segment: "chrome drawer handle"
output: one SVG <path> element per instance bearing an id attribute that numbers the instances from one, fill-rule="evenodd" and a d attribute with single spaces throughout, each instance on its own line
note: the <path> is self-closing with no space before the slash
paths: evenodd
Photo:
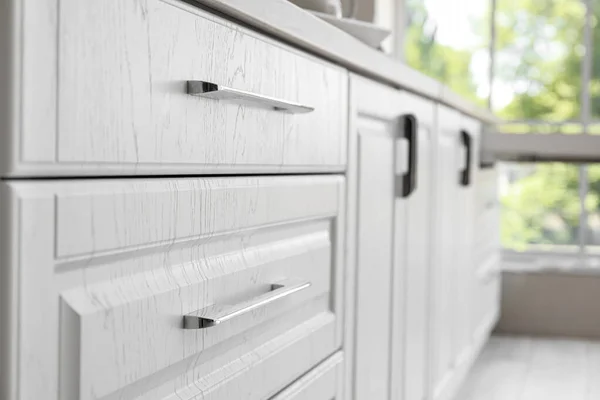
<path id="1" fill-rule="evenodd" d="M 211 327 L 227 321 L 261 307 L 265 306 L 311 286 L 311 282 L 291 278 L 271 285 L 271 290 L 266 293 L 252 299 L 233 305 L 213 305 L 202 309 L 184 316 L 183 329 L 201 329 Z"/>
<path id="2" fill-rule="evenodd" d="M 189 95 L 218 100 L 226 100 L 242 104 L 247 104 L 251 106 L 265 108 L 273 110 L 296 114 L 303 113 L 308 113 L 314 111 L 314 107 L 304 105 L 275 98 L 232 88 L 205 81 L 187 81 L 187 91 Z"/>

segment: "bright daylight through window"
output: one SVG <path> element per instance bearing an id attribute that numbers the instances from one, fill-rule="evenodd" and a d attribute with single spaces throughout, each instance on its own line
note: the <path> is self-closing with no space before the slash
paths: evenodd
<path id="1" fill-rule="evenodd" d="M 444 82 L 457 92 L 482 105 L 488 105 L 507 122 L 498 128 L 507 133 L 521 133 L 600 134 L 600 30 L 597 26 L 600 15 L 600 0 L 465 0 L 460 8 L 445 0 L 407 0 L 404 56 L 408 64 Z M 499 166 L 499 195 L 502 206 L 501 237 L 503 247 L 512 252 L 570 254 L 580 256 L 600 255 L 600 165 L 580 165 L 560 163 L 505 163 Z"/>

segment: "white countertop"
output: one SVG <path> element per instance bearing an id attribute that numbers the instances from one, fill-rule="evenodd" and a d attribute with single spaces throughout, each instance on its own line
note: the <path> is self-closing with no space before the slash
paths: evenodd
<path id="1" fill-rule="evenodd" d="M 413 69 L 381 52 L 371 48 L 349 35 L 285 0 L 194 0 L 197 2 L 277 38 L 343 66 L 354 72 L 390 85 L 410 91 L 440 102 L 485 122 L 498 122 L 497 118 L 488 110 L 480 107 L 463 98 L 441 83 Z"/>

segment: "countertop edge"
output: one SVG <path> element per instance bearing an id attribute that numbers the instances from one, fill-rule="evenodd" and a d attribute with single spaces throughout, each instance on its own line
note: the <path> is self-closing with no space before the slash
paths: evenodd
<path id="1" fill-rule="evenodd" d="M 308 51 L 342 66 L 353 72 L 395 87 L 409 91 L 439 102 L 486 123 L 496 123 L 501 120 L 487 109 L 482 108 L 463 98 L 441 83 L 364 44 L 347 34 L 285 0 L 187 0 L 193 1 L 237 20 L 306 51 Z"/>

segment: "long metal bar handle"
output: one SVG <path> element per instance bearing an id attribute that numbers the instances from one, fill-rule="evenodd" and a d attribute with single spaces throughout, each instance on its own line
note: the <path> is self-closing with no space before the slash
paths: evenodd
<path id="1" fill-rule="evenodd" d="M 193 96 L 217 100 L 229 101 L 254 107 L 264 108 L 272 110 L 285 112 L 294 114 L 307 113 L 314 111 L 314 107 L 272 97 L 232 88 L 205 81 L 187 81 L 187 93 Z"/>
<path id="2" fill-rule="evenodd" d="M 183 329 L 202 329 L 214 326 L 273 303 L 311 286 L 309 281 L 290 278 L 271 285 L 271 291 L 251 299 L 232 305 L 213 305 L 183 316 Z"/>

